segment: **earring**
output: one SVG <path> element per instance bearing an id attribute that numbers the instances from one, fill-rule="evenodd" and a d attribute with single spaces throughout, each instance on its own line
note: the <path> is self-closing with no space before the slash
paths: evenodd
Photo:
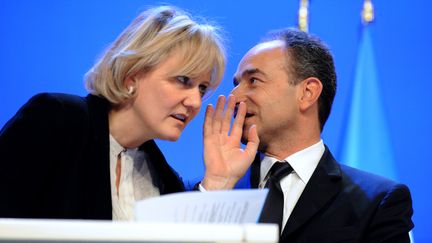
<path id="1" fill-rule="evenodd" d="M 129 86 L 128 90 L 128 94 L 131 95 L 134 93 L 135 89 L 135 87 L 133 86 Z"/>

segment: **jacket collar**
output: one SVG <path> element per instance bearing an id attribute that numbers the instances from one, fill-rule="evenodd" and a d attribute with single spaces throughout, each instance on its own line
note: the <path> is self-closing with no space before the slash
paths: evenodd
<path id="1" fill-rule="evenodd" d="M 340 167 L 329 150 L 327 146 L 325 146 L 325 151 L 317 167 L 299 199 L 290 216 L 281 237 L 282 238 L 286 237 L 308 221 L 311 217 L 321 210 L 327 202 L 333 198 L 342 188 L 341 180 L 342 174 Z"/>
<path id="2" fill-rule="evenodd" d="M 336 195 L 342 188 L 341 180 L 342 174 L 340 166 L 334 158 L 327 146 L 325 146 L 325 151 L 318 164 L 318 165 L 295 206 L 282 233 L 281 239 L 285 238 L 290 234 L 296 231 L 301 226 L 307 222 L 314 215 L 322 209 L 324 205 Z M 252 188 L 258 188 L 260 169 L 260 162 L 261 158 L 260 153 L 257 153 L 254 161 L 251 166 L 251 173 L 250 182 Z"/>

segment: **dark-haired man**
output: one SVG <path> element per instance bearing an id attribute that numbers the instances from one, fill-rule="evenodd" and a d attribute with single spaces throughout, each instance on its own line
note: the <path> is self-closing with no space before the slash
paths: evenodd
<path id="1" fill-rule="evenodd" d="M 409 231 L 414 227 L 411 218 L 413 213 L 410 192 L 406 186 L 375 175 L 339 164 L 321 139 L 321 132 L 329 115 L 336 90 L 336 77 L 333 59 L 328 49 L 319 39 L 308 34 L 294 29 L 284 29 L 270 34 L 269 38 L 250 49 L 240 62 L 234 78 L 235 87 L 231 93 L 235 95 L 237 103 L 244 102 L 248 106 L 243 131 L 243 140 L 247 141 L 248 132 L 251 125 L 256 125 L 259 139 L 259 152 L 252 165 L 250 182 L 253 188 L 269 187 L 270 191 L 262 213 L 260 222 L 278 223 L 281 227 L 281 242 L 409 242 Z"/>

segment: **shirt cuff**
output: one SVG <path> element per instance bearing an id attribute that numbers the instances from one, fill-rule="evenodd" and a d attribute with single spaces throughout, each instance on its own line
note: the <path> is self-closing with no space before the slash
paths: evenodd
<path id="1" fill-rule="evenodd" d="M 201 183 L 199 183 L 198 187 L 199 191 L 204 192 L 208 191 L 203 187 Z"/>

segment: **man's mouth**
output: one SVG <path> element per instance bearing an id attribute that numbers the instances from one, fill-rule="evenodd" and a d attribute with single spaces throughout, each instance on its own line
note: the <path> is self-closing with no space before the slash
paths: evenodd
<path id="1" fill-rule="evenodd" d="M 171 115 L 171 117 L 178 120 L 182 122 L 186 122 L 186 121 L 188 117 L 186 115 L 180 114 L 175 114 Z"/>
<path id="2" fill-rule="evenodd" d="M 245 118 L 248 118 L 253 116 L 254 114 L 253 113 L 249 113 L 247 112 L 245 116 Z M 234 119 L 237 115 L 238 109 L 237 110 L 237 106 L 234 111 Z"/>

